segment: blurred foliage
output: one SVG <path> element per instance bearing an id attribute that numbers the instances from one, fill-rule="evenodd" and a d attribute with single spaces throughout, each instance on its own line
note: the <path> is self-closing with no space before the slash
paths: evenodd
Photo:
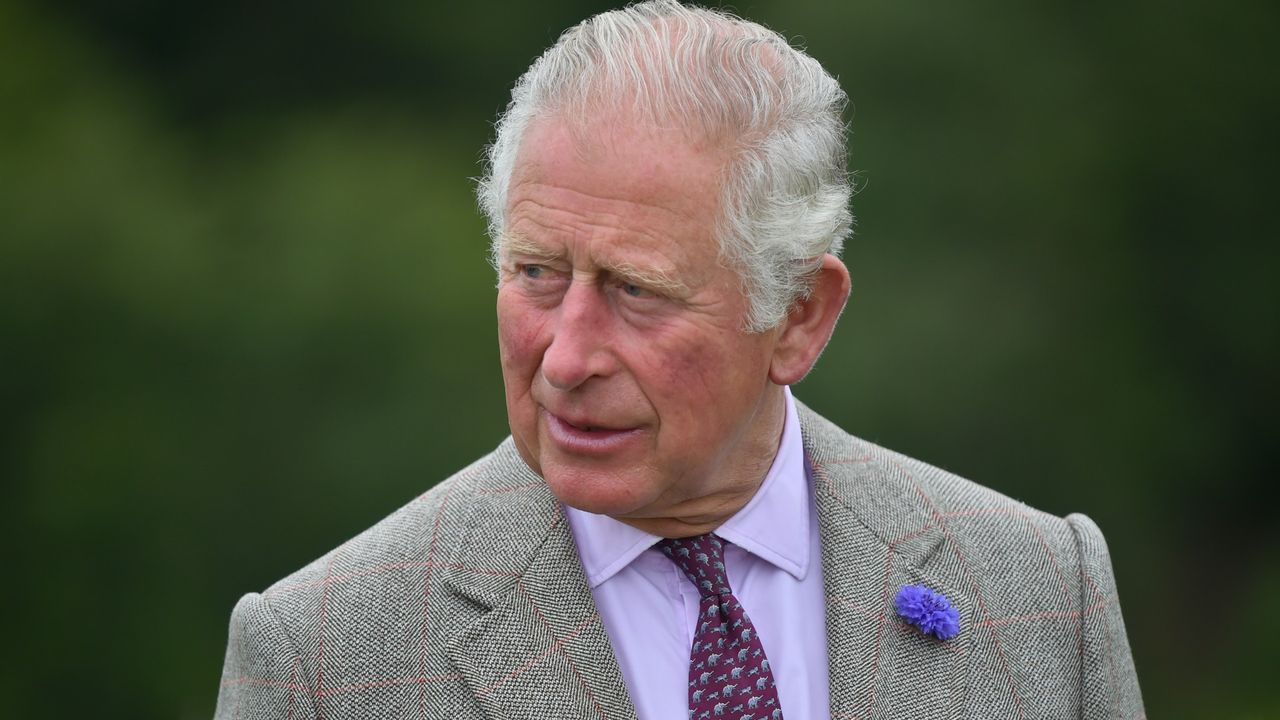
<path id="1" fill-rule="evenodd" d="M 349 537 L 494 445 L 506 434 L 484 234 L 468 181 L 512 81 L 565 28 L 603 3 L 189 3 L 0 0 L 0 459 L 15 572 L 4 599 L 7 641 L 0 686 L 10 716 L 201 718 L 211 715 L 231 607 L 240 593 L 261 588 Z M 1275 693 L 1280 543 L 1263 499 L 1276 469 L 1277 232 L 1274 168 L 1280 101 L 1274 35 L 1280 9 L 1272 2 L 950 3 L 759 1 L 735 9 L 793 36 L 841 78 L 853 101 L 852 165 L 860 171 L 859 228 L 847 251 L 855 292 L 832 346 L 797 395 L 855 433 L 961 473 L 1054 513 L 1089 512 L 1107 532 L 1149 710 L 1154 717 L 1257 718 L 1280 716 Z"/>

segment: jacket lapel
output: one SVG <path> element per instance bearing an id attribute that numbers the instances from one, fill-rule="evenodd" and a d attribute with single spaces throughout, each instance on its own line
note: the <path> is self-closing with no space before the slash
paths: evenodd
<path id="1" fill-rule="evenodd" d="M 967 682 L 968 622 L 976 615 L 950 559 L 953 555 L 942 529 L 932 521 L 932 512 L 907 472 L 887 452 L 853 438 L 797 402 L 819 517 L 825 593 L 827 597 L 827 632 L 832 718 L 961 718 Z M 938 641 L 901 621 L 893 610 L 893 599 L 900 586 L 920 583 L 943 593 L 961 613 L 961 633 L 947 642 Z"/>
<path id="2" fill-rule="evenodd" d="M 471 529 L 455 567 L 447 569 L 443 582 L 454 592 L 477 606 L 479 618 L 460 627 L 444 649 L 489 718 L 635 718 L 635 712 L 585 577 L 575 544 L 560 507 L 543 481 L 523 464 L 508 441 L 495 455 L 488 472 L 492 477 L 473 501 L 468 525 Z"/>

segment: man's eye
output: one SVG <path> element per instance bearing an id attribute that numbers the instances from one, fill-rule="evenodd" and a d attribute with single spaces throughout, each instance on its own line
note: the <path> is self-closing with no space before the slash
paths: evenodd
<path id="1" fill-rule="evenodd" d="M 629 296 L 637 298 L 641 298 L 650 297 L 653 293 L 638 285 L 630 283 L 623 283 L 621 286 L 622 290 Z"/>
<path id="2" fill-rule="evenodd" d="M 539 265 L 528 264 L 519 266 L 519 272 L 529 279 L 537 279 L 544 273 L 545 268 Z"/>

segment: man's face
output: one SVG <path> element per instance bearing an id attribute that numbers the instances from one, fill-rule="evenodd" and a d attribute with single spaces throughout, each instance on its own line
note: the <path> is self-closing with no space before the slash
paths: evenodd
<path id="1" fill-rule="evenodd" d="M 778 331 L 750 335 L 741 330 L 748 307 L 736 273 L 720 264 L 712 228 L 717 216 L 722 153 L 693 146 L 674 135 L 614 124 L 580 144 L 560 121 L 542 121 L 526 133 L 509 189 L 506 250 L 501 260 L 497 310 L 502 363 L 510 425 L 523 459 L 545 478 L 560 501 L 580 509 L 638 521 L 707 512 L 732 503 L 731 495 L 754 492 L 776 450 L 782 419 L 782 390 L 767 377 Z"/>

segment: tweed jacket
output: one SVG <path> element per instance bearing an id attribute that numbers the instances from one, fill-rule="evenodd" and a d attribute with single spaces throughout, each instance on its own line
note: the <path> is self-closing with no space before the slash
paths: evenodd
<path id="1" fill-rule="evenodd" d="M 500 447 L 371 528 L 262 593 L 243 596 L 233 613 L 216 714 L 217 718 L 302 718 L 627 719 L 636 714 L 585 578 L 572 534 L 545 482 L 523 463 L 509 437 Z M 1084 515 L 1053 517 L 953 475 L 857 439 L 798 403 L 803 439 L 818 506 L 826 597 L 832 718 L 1140 718 L 1144 712 L 1106 547 L 1098 527 Z M 893 613 L 892 598 L 903 584 L 924 584 L 945 594 L 960 611 L 961 632 L 946 643 L 922 634 Z"/>

